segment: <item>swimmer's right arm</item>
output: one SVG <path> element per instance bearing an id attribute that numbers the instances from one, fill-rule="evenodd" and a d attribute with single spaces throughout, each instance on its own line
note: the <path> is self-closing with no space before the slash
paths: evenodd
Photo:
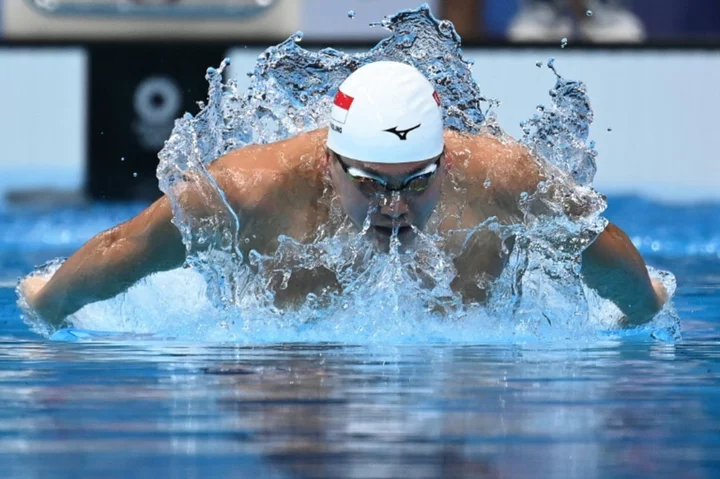
<path id="1" fill-rule="evenodd" d="M 45 321 L 56 326 L 61 325 L 64 319 L 87 304 L 111 298 L 123 292 L 146 275 L 182 266 L 185 258 L 185 251 L 179 231 L 171 222 L 172 212 L 167 197 L 163 197 L 130 221 L 119 225 L 95 236 L 64 262 L 47 283 L 39 289 L 21 285 L 28 303 Z"/>
<path id="2" fill-rule="evenodd" d="M 90 240 L 58 269 L 50 280 L 43 286 L 41 277 L 29 277 L 19 286 L 28 304 L 49 324 L 60 326 L 65 318 L 90 303 L 109 299 L 125 291 L 139 280 L 153 273 L 177 268 L 185 262 L 185 250 L 180 233 L 172 222 L 173 215 L 169 199 L 163 197 L 133 219 L 100 234 Z M 251 224 L 256 213 L 260 211 L 266 217 L 269 211 L 258 208 L 264 198 L 274 198 L 267 194 L 274 186 L 274 179 L 286 169 L 276 158 L 299 158 L 311 151 L 327 134 L 324 128 L 292 140 L 285 140 L 274 145 L 250 146 L 236 150 L 212 162 L 207 170 L 223 191 L 231 208 L 245 219 L 245 224 Z M 187 211 L 197 218 L 218 212 L 202 193 L 192 187 L 181 193 L 181 201 Z M 273 181 L 262 181 L 266 177 Z M 272 201 L 265 201 L 273 207 Z"/>

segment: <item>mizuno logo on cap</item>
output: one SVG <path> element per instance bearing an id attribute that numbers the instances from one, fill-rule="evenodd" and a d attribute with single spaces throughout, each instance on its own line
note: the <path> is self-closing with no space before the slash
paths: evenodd
<path id="1" fill-rule="evenodd" d="M 383 131 L 387 132 L 392 133 L 398 136 L 399 139 L 404 141 L 408 139 L 407 138 L 408 133 L 420 127 L 422 125 L 420 124 L 417 125 L 409 129 L 403 130 L 398 130 L 397 127 L 394 127 Z"/>

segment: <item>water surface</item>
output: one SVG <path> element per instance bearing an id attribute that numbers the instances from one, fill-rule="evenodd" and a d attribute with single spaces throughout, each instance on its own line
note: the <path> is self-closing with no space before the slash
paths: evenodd
<path id="1" fill-rule="evenodd" d="M 139 209 L 132 206 L 48 214 L 5 214 L 0 260 L 0 454 L 0 477 L 259 477 L 266 478 L 415 477 L 574 477 L 589 478 L 654 477 L 713 478 L 720 473 L 720 259 L 713 249 L 720 237 L 715 206 L 670 207 L 629 198 L 610 199 L 608 217 L 629 231 L 650 264 L 675 272 L 679 287 L 674 301 L 681 320 L 683 340 L 672 344 L 641 337 L 573 342 L 532 342 L 497 344 L 405 344 L 401 345 L 303 344 L 231 345 L 125 340 L 60 342 L 47 340 L 33 333 L 22 323 L 12 287 L 16 278 L 43 261 L 72 251 L 86 236 Z M 27 231 L 22 242 L 8 232 L 13 228 Z"/>

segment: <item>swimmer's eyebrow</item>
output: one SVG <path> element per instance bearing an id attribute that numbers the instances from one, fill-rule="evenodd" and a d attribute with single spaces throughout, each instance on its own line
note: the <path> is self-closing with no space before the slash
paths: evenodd
<path id="1" fill-rule="evenodd" d="M 354 167 L 347 167 L 347 171 L 354 176 L 363 177 L 373 179 L 383 180 L 383 175 L 380 174 L 369 169 L 360 168 Z"/>
<path id="2" fill-rule="evenodd" d="M 437 170 L 439 157 L 434 161 L 423 168 L 419 168 L 407 175 L 408 178 L 413 178 L 417 176 L 422 176 L 422 175 L 431 173 Z"/>
<path id="3" fill-rule="evenodd" d="M 406 175 L 406 179 L 407 178 L 413 177 L 432 172 L 437 165 L 438 161 L 442 156 L 442 154 L 432 159 L 432 162 L 424 166 L 419 167 L 410 172 Z M 357 171 L 361 171 L 365 174 L 373 175 L 380 179 L 381 179 L 387 176 L 371 168 L 364 168 L 351 167 Z"/>

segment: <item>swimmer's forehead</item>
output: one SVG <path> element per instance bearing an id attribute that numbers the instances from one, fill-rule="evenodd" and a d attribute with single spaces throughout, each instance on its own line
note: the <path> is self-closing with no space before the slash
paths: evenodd
<path id="1" fill-rule="evenodd" d="M 442 154 L 428 159 L 416 162 L 401 163 L 395 164 L 379 163 L 375 163 L 371 161 L 364 161 L 351 159 L 335 153 L 348 167 L 358 168 L 371 173 L 381 174 L 410 174 L 420 172 L 429 166 L 435 163 Z"/>

